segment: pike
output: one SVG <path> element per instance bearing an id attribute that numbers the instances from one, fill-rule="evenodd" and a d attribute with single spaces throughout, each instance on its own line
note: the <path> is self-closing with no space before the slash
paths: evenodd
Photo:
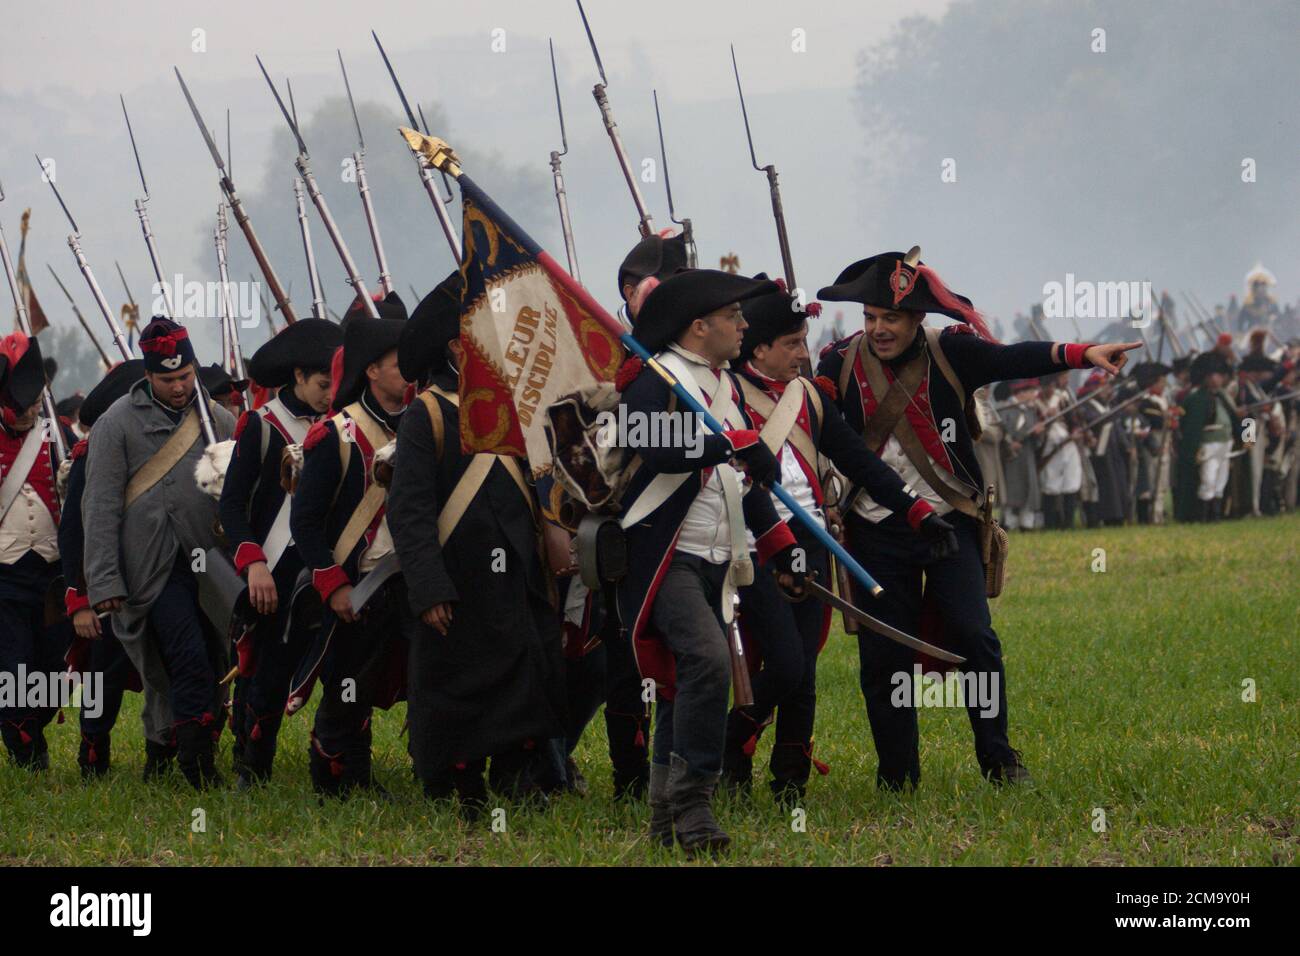
<path id="1" fill-rule="evenodd" d="M 564 272 L 556 270 L 555 277 L 569 294 L 577 295 L 588 303 L 594 318 L 630 352 L 642 360 L 649 369 L 666 383 L 683 406 L 695 414 L 712 433 L 721 435 L 723 428 L 715 417 L 629 332 L 590 298 L 586 290 L 570 278 L 568 286 Z M 884 590 L 828 531 L 823 522 L 813 516 L 780 483 L 774 483 L 769 490 L 773 497 L 785 504 L 795 520 L 799 521 L 830 553 L 843 563 L 864 588 L 875 597 Z M 426 163 L 460 180 L 464 175 L 459 158 L 449 144 L 433 136 L 424 135 L 414 128 L 400 128 L 401 133 L 411 149 Z"/>
<path id="2" fill-rule="evenodd" d="M 221 295 L 224 305 L 230 343 L 230 370 L 236 380 L 247 380 L 247 375 L 239 338 L 238 324 L 230 292 L 230 281 L 227 258 L 227 239 L 228 225 L 224 203 L 218 205 L 218 224 L 216 232 L 216 248 L 221 286 Z"/>
<path id="3" fill-rule="evenodd" d="M 68 244 L 89 287 L 96 303 L 109 327 L 123 360 L 131 359 L 131 350 L 123 333 L 117 322 L 81 248 L 79 228 L 63 200 L 52 178 L 47 175 L 43 164 L 37 155 L 37 160 L 42 172 L 42 178 L 48 182 L 61 208 L 72 227 L 72 231 L 68 238 Z"/>
<path id="4" fill-rule="evenodd" d="M 24 298 L 20 291 L 18 281 L 4 235 L 2 226 L 0 226 L 0 256 L 16 309 L 18 327 L 29 339 L 34 337 Z M 41 392 L 42 409 L 55 445 L 56 454 L 59 464 L 67 458 L 68 450 L 63 432 L 59 422 L 55 403 L 47 378 Z M 4 201 L 5 195 L 2 184 L 0 184 L 0 202 Z"/>
<path id="5" fill-rule="evenodd" d="M 461 264 L 462 258 L 461 243 L 444 202 L 433 180 L 433 169 L 420 162 L 419 156 L 415 155 L 414 159 L 426 192 L 433 204 L 439 223 L 449 245 L 453 257 L 457 264 Z M 410 127 L 416 131 L 420 128 L 390 61 L 376 33 L 372 29 L 372 34 L 407 116 Z M 443 177 L 450 198 L 451 191 L 446 173 L 442 173 Z"/>
<path id="6" fill-rule="evenodd" d="M 313 203 L 322 219 L 324 227 L 338 254 L 348 278 L 368 315 L 372 318 L 379 318 L 378 310 L 361 276 L 314 177 L 310 167 L 308 151 L 297 124 L 286 107 L 275 85 L 271 80 L 259 56 L 254 55 L 257 63 L 298 145 L 298 154 L 294 163 Z"/>
<path id="7" fill-rule="evenodd" d="M 173 67 L 183 93 L 206 144 L 218 169 L 220 187 L 243 234 L 277 305 L 289 324 L 297 320 L 291 303 L 254 231 L 251 221 L 235 189 L 234 183 L 220 154 L 178 69 Z"/>
<path id="8" fill-rule="evenodd" d="M 804 579 L 803 585 L 814 597 L 878 634 L 895 642 L 926 654 L 936 659 L 955 664 L 965 663 L 965 658 L 899 630 L 876 618 L 816 582 L 812 574 Z"/>
<path id="9" fill-rule="evenodd" d="M 134 199 L 135 209 L 157 282 L 162 291 L 167 317 L 172 318 L 176 315 L 169 283 L 165 280 L 147 210 L 146 205 L 150 198 L 148 187 L 123 95 L 118 94 L 124 116 L 144 194 L 143 198 Z"/>
<path id="10" fill-rule="evenodd" d="M 694 241 L 692 223 L 690 219 L 677 219 L 672 196 L 671 184 L 666 156 L 666 150 L 657 96 L 657 90 L 652 90 L 661 155 L 661 161 L 669 207 L 670 220 L 683 228 L 681 233 L 686 247 L 688 266 L 696 269 L 698 262 L 697 248 Z"/>
<path id="11" fill-rule="evenodd" d="M 394 289 L 385 254 L 370 193 L 364 165 L 365 143 L 342 56 L 341 51 L 336 50 L 358 138 L 359 149 L 351 155 L 355 165 L 358 188 L 379 270 L 379 283 L 384 296 L 392 293 Z"/>
<path id="12" fill-rule="evenodd" d="M 649 237 L 654 232 L 653 221 L 641 194 L 620 136 L 606 94 L 607 80 L 601 59 L 588 21 L 581 0 L 577 0 L 577 5 L 599 71 L 600 82 L 594 86 L 592 92 L 615 153 L 616 158 L 632 196 L 639 218 L 638 228 L 642 237 Z"/>
<path id="13" fill-rule="evenodd" d="M 576 281 L 581 282 L 567 200 L 567 196 L 561 169 L 561 158 L 568 153 L 567 138 L 564 121 L 554 52 L 553 41 L 548 39 L 555 95 L 563 149 L 559 151 L 552 150 L 550 154 L 550 163 L 566 252 L 569 273 Z"/>
<path id="14" fill-rule="evenodd" d="M 110 369 L 113 364 L 92 330 L 67 289 L 55 272 L 47 262 L 47 268 L 59 287 L 66 297 L 75 316 L 97 351 L 106 370 Z"/>

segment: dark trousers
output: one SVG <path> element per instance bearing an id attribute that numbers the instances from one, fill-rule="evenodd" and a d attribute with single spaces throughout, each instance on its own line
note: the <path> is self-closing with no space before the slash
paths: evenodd
<path id="1" fill-rule="evenodd" d="M 205 723 L 219 715 L 220 693 L 213 661 L 210 656 L 202 616 L 198 603 L 197 583 L 183 557 L 178 559 L 162 591 L 149 612 L 149 623 L 168 676 L 173 719 L 176 725 L 198 720 Z"/>
<path id="2" fill-rule="evenodd" d="M 654 600 L 651 620 L 675 659 L 676 691 L 673 700 L 657 700 L 652 762 L 668 766 L 672 754 L 678 754 L 696 773 L 715 774 L 721 771 L 731 673 L 731 664 L 728 629 L 723 620 L 721 602 L 728 564 L 712 564 L 697 557 L 678 552 L 674 556 Z"/>
<path id="3" fill-rule="evenodd" d="M 1044 528 L 1049 529 L 1068 529 L 1073 527 L 1078 497 L 1077 492 L 1068 494 L 1054 495 L 1043 494 L 1041 498 L 1044 517 Z"/>
<path id="4" fill-rule="evenodd" d="M 759 566 L 755 555 L 755 583 L 740 589 L 742 625 L 747 635 L 756 640 L 762 654 L 762 668 L 751 680 L 754 702 L 749 713 L 759 725 L 777 711 L 776 740 L 778 744 L 809 744 L 812 735 L 816 702 L 816 667 L 825 609 L 822 602 L 811 599 L 793 603 L 783 596 L 773 573 Z M 828 554 L 823 546 L 799 539 L 808 557 L 807 569 L 824 587 L 831 587 Z"/>
<path id="5" fill-rule="evenodd" d="M 102 684 L 99 715 L 89 717 L 84 701 L 81 709 L 80 728 L 85 736 L 98 736 L 110 733 L 115 725 L 128 684 L 134 671 L 133 665 L 113 633 L 111 619 L 105 617 L 101 622 L 101 638 L 90 642 L 87 667 L 92 674 L 102 675 Z"/>
<path id="6" fill-rule="evenodd" d="M 855 583 L 855 602 L 878 618 L 910 634 L 919 635 L 923 592 L 940 613 L 950 648 L 965 657 L 964 671 L 997 679 L 997 714 L 983 717 L 978 701 L 966 702 L 975 740 L 976 756 L 983 771 L 1008 764 L 1014 759 L 1008 739 L 1006 683 L 999 640 L 991 625 L 975 520 L 955 512 L 944 517 L 954 526 L 959 544 L 958 552 L 937 562 L 930 559 L 929 546 L 922 538 L 892 519 L 873 525 L 852 513 L 846 522 L 850 552 L 885 590 L 874 599 Z M 892 698 L 901 672 L 910 683 L 916 652 L 864 629 L 859 635 L 860 679 L 878 757 L 877 782 L 894 788 L 920 780 L 918 724 L 914 700 L 897 707 Z"/>
<path id="7" fill-rule="evenodd" d="M 58 573 L 58 564 L 47 562 L 33 551 L 28 551 L 16 563 L 0 566 L 0 672 L 10 675 L 16 689 L 20 665 L 28 673 L 56 674 L 64 669 L 62 656 L 67 637 L 56 628 L 46 628 L 44 621 L 46 591 Z M 4 725 L 6 743 L 24 733 L 40 741 L 40 732 L 56 715 L 57 707 L 26 707 L 11 706 L 0 708 L 0 725 Z M 43 753 L 43 746 L 38 746 L 37 751 Z"/>

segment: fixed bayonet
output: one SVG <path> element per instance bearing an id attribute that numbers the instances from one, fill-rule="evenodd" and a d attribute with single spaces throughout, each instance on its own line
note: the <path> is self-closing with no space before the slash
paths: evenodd
<path id="1" fill-rule="evenodd" d="M 372 318 L 379 318 L 378 309 L 358 271 L 355 263 L 314 177 L 310 167 L 308 151 L 297 124 L 284 103 L 277 88 L 269 76 L 259 56 L 254 57 L 285 119 L 296 139 L 299 151 L 294 163 L 306 187 L 308 195 L 317 209 L 329 237 L 343 265 L 349 281 L 367 314 Z"/>
<path id="2" fill-rule="evenodd" d="M 652 90 L 661 156 L 661 163 L 665 184 L 671 221 L 682 227 L 682 235 L 686 248 L 689 268 L 696 268 L 698 261 L 697 251 L 693 235 L 692 223 L 690 219 L 680 219 L 676 217 L 666 153 L 666 149 L 657 95 L 657 90 Z"/>
<path id="3" fill-rule="evenodd" d="M 148 187 L 133 130 L 125 104 L 124 96 L 119 96 L 144 194 L 142 198 L 138 198 L 133 202 L 158 286 L 161 290 L 166 310 L 166 316 L 170 318 L 175 315 L 170 284 L 165 280 L 146 206 L 150 198 Z"/>
<path id="4" fill-rule="evenodd" d="M 434 170 L 421 161 L 419 155 L 413 152 L 414 159 L 424 188 L 432 203 L 441 228 L 444 233 L 454 260 L 459 266 L 462 256 L 461 243 L 446 207 L 446 203 L 441 196 L 434 180 Z M 418 124 L 393 67 L 376 33 L 372 29 L 372 34 L 408 119 L 410 128 L 420 130 L 420 124 Z"/>
<path id="5" fill-rule="evenodd" d="M 394 289 L 386 258 L 372 201 L 364 164 L 365 144 L 341 51 L 336 50 L 358 138 L 359 149 L 352 154 L 356 172 L 357 184 L 379 271 L 379 282 L 384 296 L 392 293 Z"/>
<path id="6" fill-rule="evenodd" d="M 216 233 L 216 248 L 225 314 L 228 327 L 230 370 L 236 380 L 246 380 L 247 376 L 239 338 L 239 327 L 230 290 L 230 281 L 227 257 L 227 235 L 228 227 L 224 203 L 218 205 L 218 225 Z"/>
<path id="7" fill-rule="evenodd" d="M 112 368 L 112 362 L 94 334 L 85 318 L 68 290 L 51 266 L 47 262 L 47 267 L 55 281 L 67 299 L 74 315 L 91 341 L 100 356 L 105 369 Z"/>
<path id="8" fill-rule="evenodd" d="M 649 237 L 654 231 L 653 222 L 640 191 L 618 131 L 606 93 L 607 79 L 594 37 L 581 2 L 577 0 L 577 4 L 599 73 L 600 82 L 593 87 L 593 96 L 598 106 L 618 162 L 630 192 L 639 217 L 638 229 L 642 237 Z"/>
<path id="9" fill-rule="evenodd" d="M 2 227 L 0 227 L 0 258 L 16 309 L 18 329 L 31 339 L 33 331 L 23 294 L 20 289 L 18 279 L 8 249 Z M 41 399 L 43 412 L 47 420 L 58 460 L 62 462 L 67 457 L 68 451 L 62 428 L 57 413 L 55 402 L 47 380 L 42 390 Z M 2 184 L 0 184 L 0 202 L 4 201 L 5 195 Z"/>
<path id="10" fill-rule="evenodd" d="M 290 301 L 253 229 L 252 223 L 242 204 L 226 166 L 178 69 L 174 68 L 179 84 L 207 146 L 218 168 L 220 185 L 227 201 L 277 305 L 287 322 L 293 323 L 297 319 Z"/>
<path id="11" fill-rule="evenodd" d="M 556 103 L 562 142 L 562 151 L 551 150 L 550 162 L 570 275 L 580 283 L 581 279 L 578 267 L 575 245 L 569 213 L 563 176 L 561 158 L 568 153 L 567 141 L 554 52 L 553 41 L 548 39 Z"/>

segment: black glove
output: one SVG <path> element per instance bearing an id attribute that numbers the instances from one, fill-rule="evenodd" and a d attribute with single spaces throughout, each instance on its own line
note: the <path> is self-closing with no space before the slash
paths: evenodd
<path id="1" fill-rule="evenodd" d="M 794 600 L 800 600 L 806 596 L 803 586 L 807 571 L 807 556 L 805 550 L 797 544 L 791 544 L 772 555 L 769 563 L 777 575 L 789 575 L 793 580 L 792 586 L 788 588 L 778 585 L 787 596 Z M 802 570 L 796 570 L 796 557 L 798 562 Z"/>
<path id="2" fill-rule="evenodd" d="M 757 485 L 766 485 L 778 478 L 779 464 L 775 455 L 761 440 L 735 451 L 733 456 L 742 463 L 749 478 Z"/>
<path id="3" fill-rule="evenodd" d="M 954 527 L 936 513 L 932 512 L 923 519 L 918 528 L 918 533 L 931 545 L 931 558 L 936 561 L 957 553 L 959 547 Z"/>

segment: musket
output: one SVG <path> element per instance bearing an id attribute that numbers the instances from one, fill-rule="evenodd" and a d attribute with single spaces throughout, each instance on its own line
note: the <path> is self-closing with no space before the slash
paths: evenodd
<path id="1" fill-rule="evenodd" d="M 618 131 L 606 93 L 607 80 L 601 59 L 581 0 L 577 0 L 578 9 L 598 68 L 600 82 L 593 87 L 593 96 L 599 109 L 619 165 L 632 196 L 639 218 L 638 228 L 642 237 L 649 237 L 654 231 L 653 222 L 640 191 Z"/>
<path id="2" fill-rule="evenodd" d="M 253 229 L 251 221 L 243 206 L 224 162 L 178 69 L 174 67 L 175 72 L 183 93 L 208 148 L 218 168 L 220 187 L 243 234 L 278 307 L 289 324 L 297 320 L 289 299 Z"/>
<path id="3" fill-rule="evenodd" d="M 772 163 L 762 167 L 758 164 L 747 114 L 747 110 L 733 44 L 731 48 L 731 55 L 736 82 L 752 165 L 754 169 L 765 174 L 768 181 L 771 202 L 787 289 L 792 292 L 798 288 L 796 281 L 776 169 Z"/>
<path id="4" fill-rule="evenodd" d="M 0 226 L 0 257 L 15 305 L 19 329 L 30 339 L 34 336 L 24 297 L 21 293 L 17 277 L 4 235 L 2 226 Z M 43 386 L 41 396 L 43 411 L 48 423 L 54 444 L 57 458 L 60 463 L 67 458 L 68 451 L 62 428 L 58 417 L 55 403 L 49 384 L 42 370 Z M 0 184 L 0 202 L 4 201 L 5 195 L 2 184 Z"/>
<path id="5" fill-rule="evenodd" d="M 227 233 L 228 227 L 224 203 L 218 205 L 218 225 L 216 233 L 216 247 L 221 285 L 231 350 L 230 355 L 230 368 L 236 380 L 247 380 L 247 375 L 239 338 L 239 325 L 230 294 L 230 281 L 227 258 Z"/>
<path id="6" fill-rule="evenodd" d="M 548 39 L 557 109 L 563 149 L 559 151 L 552 150 L 550 154 L 550 163 L 566 252 L 569 274 L 581 284 L 581 279 L 577 261 L 576 248 L 573 236 L 561 166 L 561 158 L 568 153 L 567 140 L 552 40 Z"/>
<path id="7" fill-rule="evenodd" d="M 80 311 L 74 300 L 65 286 L 49 264 L 47 262 L 47 268 L 59 287 L 66 297 L 75 316 L 97 351 L 106 370 L 112 367 L 112 362 L 94 334 L 84 316 Z"/>
<path id="8" fill-rule="evenodd" d="M 94 299 L 104 319 L 108 325 L 123 360 L 131 359 L 131 350 L 123 333 L 99 285 L 81 248 L 79 228 L 63 200 L 52 178 L 47 175 L 38 155 L 37 159 L 42 171 L 42 176 L 49 184 L 72 229 L 68 239 L 68 244 L 91 291 Z"/>
<path id="9" fill-rule="evenodd" d="M 325 318 L 325 302 L 312 245 L 301 180 L 296 176 L 293 181 L 297 214 L 307 265 L 308 277 L 312 295 L 312 313 L 315 318 Z"/>
<path id="10" fill-rule="evenodd" d="M 733 599 L 733 618 L 729 625 L 731 666 L 733 681 L 733 707 L 747 707 L 754 703 L 752 683 L 739 624 L 739 617 L 736 612 L 740 602 L 738 596 Z"/>
<path id="11" fill-rule="evenodd" d="M 434 170 L 421 162 L 417 154 L 415 160 L 425 190 L 430 199 L 455 261 L 459 266 L 462 258 L 461 244 L 445 204 L 434 181 Z M 393 68 L 376 33 L 372 29 L 372 34 L 407 116 L 410 127 L 416 130 L 420 128 Z M 442 177 L 450 195 L 450 185 L 446 181 L 446 172 Z"/>
<path id="12" fill-rule="evenodd" d="M 166 312 L 166 317 L 171 318 L 176 315 L 172 297 L 170 284 L 165 280 L 147 210 L 146 205 L 150 198 L 148 187 L 123 95 L 119 96 L 144 194 L 143 198 L 135 198 L 134 205 L 157 282 L 162 291 Z"/>
<path id="13" fill-rule="evenodd" d="M 333 244 L 347 274 L 348 280 L 369 316 L 374 319 L 379 317 L 378 309 L 357 269 L 356 265 L 321 192 L 310 167 L 308 151 L 300 131 L 260 59 L 255 55 L 257 63 L 298 145 L 298 154 L 295 160 L 295 165 L 313 203 L 317 209 L 327 233 Z"/>
<path id="14" fill-rule="evenodd" d="M 351 155 L 355 165 L 358 188 L 379 270 L 379 283 L 382 291 L 385 296 L 394 291 L 371 197 L 364 165 L 365 144 L 346 71 L 340 50 L 336 50 L 358 137 L 359 149 Z"/>
<path id="15" fill-rule="evenodd" d="M 1300 390 L 1296 390 L 1252 403 L 1236 406 L 1238 412 L 1245 412 L 1260 408 L 1264 408 L 1276 403 L 1300 397 Z"/>
<path id="16" fill-rule="evenodd" d="M 663 171 L 671 221 L 682 227 L 682 236 L 686 249 L 689 268 L 696 268 L 698 261 L 697 251 L 693 235 L 692 223 L 690 219 L 680 219 L 676 217 L 671 188 L 671 184 L 666 156 L 666 150 L 657 96 L 657 90 L 652 90 L 661 155 L 661 167 Z"/>
<path id="17" fill-rule="evenodd" d="M 1203 316 L 1219 334 L 1224 334 L 1226 330 L 1216 317 L 1212 315 L 1203 305 L 1196 294 L 1193 292 L 1189 293 L 1195 302 L 1199 311 Z"/>

